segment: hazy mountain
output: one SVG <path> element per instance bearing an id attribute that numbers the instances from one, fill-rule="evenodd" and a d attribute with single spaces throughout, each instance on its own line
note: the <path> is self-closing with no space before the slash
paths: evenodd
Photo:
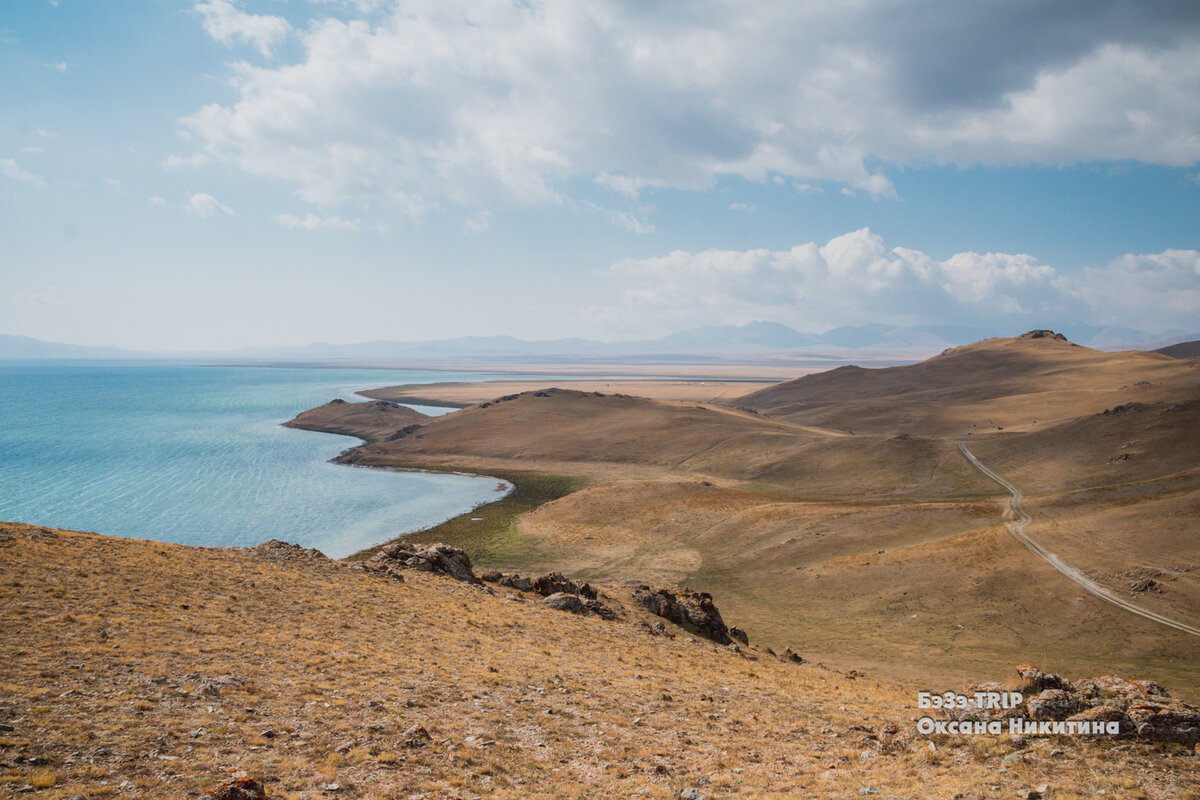
<path id="1" fill-rule="evenodd" d="M 145 356 L 136 352 L 108 346 L 93 346 L 66 344 L 39 340 L 30 337 L 0 334 L 0 360 L 55 359 L 86 359 L 113 360 L 135 358 Z"/>
<path id="2" fill-rule="evenodd" d="M 855 352 L 894 353 L 903 358 L 922 358 L 948 348 L 1013 333 L 956 325 L 899 327 L 880 323 L 838 327 L 820 335 L 800 332 L 780 323 L 757 321 L 738 326 L 704 326 L 652 340 L 605 342 L 577 338 L 529 341 L 510 336 L 470 337 L 411 342 L 381 340 L 348 344 L 314 343 L 301 346 L 265 346 L 213 352 L 141 352 L 115 348 L 52 343 L 21 336 L 0 336 L 0 359 L 161 359 L 228 362 L 353 362 L 384 363 L 404 360 L 427 361 L 452 358 L 512 360 L 535 358 L 558 359 L 650 358 L 701 359 L 714 356 L 794 354 L 808 358 L 830 357 L 853 358 Z M 1132 329 L 1071 323 L 1059 329 L 1073 342 L 1098 349 L 1148 349 L 1198 336 L 1175 331 L 1156 335 Z"/>

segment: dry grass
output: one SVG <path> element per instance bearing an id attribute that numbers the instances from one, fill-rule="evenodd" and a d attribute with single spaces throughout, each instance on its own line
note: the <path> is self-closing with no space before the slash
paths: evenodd
<path id="1" fill-rule="evenodd" d="M 1018 768 L 1001 770 L 999 761 L 1019 745 L 1012 742 L 939 741 L 933 753 L 924 741 L 881 753 L 871 735 L 886 723 L 910 730 L 914 698 L 909 691 L 751 652 L 748 657 L 680 633 L 673 638 L 649 635 L 632 607 L 616 622 L 576 617 L 437 577 L 413 573 L 402 583 L 364 573 L 340 562 L 270 559 L 253 551 L 202 549 L 6 525 L 0 528 L 0 646 L 0 721 L 13 728 L 0 746 L 0 796 L 15 796 L 27 785 L 34 796 L 183 797 L 214 785 L 227 770 L 240 768 L 267 781 L 270 797 L 320 797 L 331 782 L 343 797 L 406 798 L 441 791 L 443 797 L 551 798 L 678 797 L 683 788 L 697 788 L 709 797 L 841 797 L 872 785 L 887 797 L 940 798 L 1007 795 L 1045 781 L 1066 793 L 1107 785 L 1109 797 L 1179 797 L 1200 787 L 1192 761 L 1166 748 L 1033 740 Z M 411 747 L 404 731 L 421 724 L 431 736 Z"/>

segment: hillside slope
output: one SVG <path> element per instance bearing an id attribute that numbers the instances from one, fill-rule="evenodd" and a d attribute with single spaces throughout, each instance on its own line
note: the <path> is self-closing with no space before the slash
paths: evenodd
<path id="1" fill-rule="evenodd" d="M 796 494 L 936 495 L 948 492 L 991 491 L 989 486 L 955 455 L 953 444 L 925 439 L 878 436 L 851 438 L 839 433 L 785 422 L 725 407 L 549 388 L 505 397 L 424 422 L 401 437 L 355 449 L 341 459 L 347 463 L 382 466 L 438 464 L 477 469 L 517 468 L 585 475 L 598 479 L 655 479 L 682 474 Z M 856 477 L 852 484 L 845 480 L 850 472 Z"/>
<path id="2" fill-rule="evenodd" d="M 209 550 L 0 523 L 0 645 L 7 656 L 0 665 L 0 794 L 25 797 L 193 797 L 238 768 L 266 783 L 270 798 L 335 797 L 407 798 L 776 797 L 845 797 L 876 793 L 891 797 L 1015 796 L 1037 785 L 1105 791 L 1109 797 L 1176 798 L 1200 790 L 1200 777 L 1166 746 L 1108 740 L 1033 738 L 1019 745 L 1002 737 L 937 737 L 934 748 L 913 732 L 915 693 L 906 689 L 695 639 L 674 626 L 654 628 L 642 610 L 621 604 L 624 589 L 605 589 L 622 618 L 610 621 L 553 610 L 518 592 L 505 596 L 439 576 L 409 570 L 398 581 L 287 546 Z M 1008 679 L 1008 667 L 984 677 Z"/>
<path id="3" fill-rule="evenodd" d="M 1144 402 L 1170 401 L 1200 393 L 1200 364 L 1175 360 L 1160 354 L 1131 351 L 1107 353 L 1075 345 L 1048 331 L 1034 331 L 1015 338 L 991 339 L 956 348 L 914 365 L 877 369 L 850 366 L 798 378 L 739 398 L 737 403 L 776 419 L 857 432 L 963 435 L 1040 428 L 1133 400 Z"/>

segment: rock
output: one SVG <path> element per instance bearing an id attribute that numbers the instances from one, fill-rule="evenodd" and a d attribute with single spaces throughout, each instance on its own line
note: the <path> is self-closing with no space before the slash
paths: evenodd
<path id="1" fill-rule="evenodd" d="M 594 614 L 608 620 L 616 619 L 616 614 L 599 600 L 565 592 L 557 592 L 547 597 L 540 602 L 544 605 L 555 609 L 583 615 Z"/>
<path id="2" fill-rule="evenodd" d="M 566 593 L 579 595 L 592 599 L 596 599 L 596 591 L 587 583 L 579 584 L 557 572 L 553 572 L 532 580 L 532 589 L 545 597 L 558 593 Z"/>
<path id="3" fill-rule="evenodd" d="M 588 610 L 584 604 L 582 599 L 579 595 L 563 592 L 557 592 L 547 597 L 541 601 L 543 605 L 558 610 L 579 614 L 587 614 Z"/>
<path id="4" fill-rule="evenodd" d="M 474 575 L 469 557 L 463 550 L 441 543 L 432 544 L 425 547 L 409 542 L 395 542 L 384 547 L 365 563 L 365 568 L 374 572 L 392 574 L 406 568 L 446 576 L 471 584 L 479 584 L 480 580 Z"/>
<path id="5" fill-rule="evenodd" d="M 248 777 L 242 776 L 227 781 L 216 788 L 201 796 L 203 800 L 266 800 L 266 793 L 261 783 Z"/>
<path id="6" fill-rule="evenodd" d="M 490 570 L 480 574 L 479 579 L 486 583 L 499 583 L 504 577 L 504 573 L 494 570 Z"/>
<path id="7" fill-rule="evenodd" d="M 255 546 L 252 550 L 256 554 L 267 558 L 278 559 L 313 561 L 328 559 L 321 551 L 311 548 L 305 548 L 297 544 L 292 544 L 279 540 L 273 539 Z"/>
<path id="8" fill-rule="evenodd" d="M 749 644 L 748 636 L 744 631 L 734 625 L 728 629 L 729 636 L 743 644 Z"/>
<path id="9" fill-rule="evenodd" d="M 863 796 L 868 796 L 878 794 L 879 790 L 875 787 L 870 785 L 860 787 L 859 794 Z"/>
<path id="10" fill-rule="evenodd" d="M 790 647 L 785 647 L 782 658 L 793 662 L 799 664 L 803 663 L 803 658 Z"/>
<path id="11" fill-rule="evenodd" d="M 426 746 L 432 740 L 430 734 L 423 726 L 417 724 L 412 726 L 403 733 L 403 743 L 405 747 L 412 748 L 418 748 Z"/>
<path id="12" fill-rule="evenodd" d="M 503 575 L 499 581 L 500 584 L 522 591 L 533 591 L 533 584 L 531 579 L 527 577 L 522 577 L 517 573 L 512 575 Z"/>
<path id="13" fill-rule="evenodd" d="M 1110 705 L 1102 705 L 1086 709 L 1067 718 L 1072 721 L 1101 722 L 1118 722 L 1119 730 L 1118 737 L 1125 738 L 1135 735 L 1136 731 L 1132 721 L 1127 713 L 1121 709 Z"/>
<path id="14" fill-rule="evenodd" d="M 1023 761 L 1024 758 L 1022 753 L 1012 753 L 1005 757 L 1001 762 L 1001 769 L 1008 769 Z"/>
<path id="15" fill-rule="evenodd" d="M 685 590 L 675 592 L 664 588 L 639 585 L 632 592 L 633 599 L 649 611 L 698 635 L 723 645 L 731 644 L 734 640 L 715 605 L 710 594 Z"/>
<path id="16" fill-rule="evenodd" d="M 702 792 L 695 788 L 689 788 L 682 789 L 679 796 L 681 800 L 704 800 L 705 796 Z"/>
<path id="17" fill-rule="evenodd" d="M 1064 720 L 1083 709 L 1084 702 L 1080 696 L 1074 693 L 1058 689 L 1049 689 L 1042 692 L 1036 697 L 1029 700 L 1027 704 L 1027 713 L 1031 719 L 1040 720 Z"/>
<path id="18" fill-rule="evenodd" d="M 1139 738 L 1157 742 L 1173 742 L 1189 745 L 1200 743 L 1200 713 L 1195 708 L 1172 700 L 1169 704 L 1149 703 L 1132 704 L 1127 711 Z"/>
<path id="19" fill-rule="evenodd" d="M 1024 682 L 1022 693 L 1031 694 L 1051 689 L 1071 690 L 1072 686 L 1065 678 L 1055 673 L 1046 673 L 1033 665 L 1019 665 L 1015 668 Z"/>

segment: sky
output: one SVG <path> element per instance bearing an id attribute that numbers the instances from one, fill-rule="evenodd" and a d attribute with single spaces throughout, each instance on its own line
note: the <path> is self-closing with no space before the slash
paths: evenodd
<path id="1" fill-rule="evenodd" d="M 527 338 L 637 339 L 703 326 L 770 320 L 816 334 L 841 325 L 973 325 L 1012 333 L 1078 322 L 1163 333 L 1200 331 L 1200 7 L 1192 0 L 941 0 L 588 0 L 187 0 L 6 0 L 0 14 L 0 332 L 63 342 L 168 350 L 507 334 Z"/>

